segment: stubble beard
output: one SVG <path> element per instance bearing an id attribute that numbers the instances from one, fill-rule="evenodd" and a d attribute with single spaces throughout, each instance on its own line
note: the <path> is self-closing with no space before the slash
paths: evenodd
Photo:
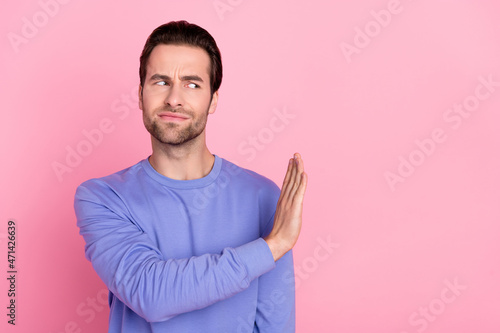
<path id="1" fill-rule="evenodd" d="M 175 145 L 181 145 L 189 142 L 202 134 L 206 126 L 208 114 L 208 109 L 205 114 L 198 118 L 191 112 L 183 111 L 179 112 L 188 115 L 193 120 L 187 127 L 181 123 L 177 123 L 171 122 L 163 123 L 157 119 L 149 117 L 148 118 L 144 112 L 143 118 L 146 129 L 156 140 L 164 144 Z M 155 115 L 157 112 L 166 111 L 174 112 L 171 110 L 161 109 L 154 113 Z"/>

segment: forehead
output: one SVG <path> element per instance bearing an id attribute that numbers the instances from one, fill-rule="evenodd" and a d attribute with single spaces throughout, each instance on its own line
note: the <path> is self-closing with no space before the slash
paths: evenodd
<path id="1" fill-rule="evenodd" d="M 208 77 L 210 72 L 210 59 L 206 51 L 201 48 L 187 45 L 171 45 L 159 44 L 153 50 L 149 58 L 147 66 L 147 71 L 149 76 L 157 73 L 172 74 L 179 71 L 182 73 L 189 72 L 189 74 L 196 74 Z"/>

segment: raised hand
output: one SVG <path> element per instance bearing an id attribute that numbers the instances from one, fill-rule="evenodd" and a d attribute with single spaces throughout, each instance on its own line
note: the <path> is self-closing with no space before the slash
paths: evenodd
<path id="1" fill-rule="evenodd" d="M 293 158 L 289 160 L 288 167 L 283 183 L 280 196 L 277 205 L 274 221 L 274 226 L 270 233 L 265 239 L 271 250 L 275 261 L 280 258 L 294 246 L 297 241 L 300 231 L 302 223 L 302 211 L 303 201 L 307 183 L 307 175 L 304 171 L 304 165 L 302 160 L 300 154 L 296 153 Z"/>

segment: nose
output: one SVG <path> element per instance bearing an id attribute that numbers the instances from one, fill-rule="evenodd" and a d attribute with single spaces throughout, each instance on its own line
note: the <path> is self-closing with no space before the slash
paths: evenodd
<path id="1" fill-rule="evenodd" d="M 172 83 L 169 88 L 164 101 L 165 104 L 170 106 L 174 108 L 178 106 L 182 106 L 183 104 L 182 95 L 181 90 L 178 84 Z"/>

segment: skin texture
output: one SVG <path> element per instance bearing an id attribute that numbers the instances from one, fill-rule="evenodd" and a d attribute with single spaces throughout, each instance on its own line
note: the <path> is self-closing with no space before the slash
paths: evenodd
<path id="1" fill-rule="evenodd" d="M 152 148 L 153 152 L 149 160 L 157 172 L 169 178 L 180 180 L 198 179 L 210 174 L 215 158 L 207 148 L 205 130 L 209 114 L 214 114 L 217 104 L 219 92 L 210 93 L 210 60 L 208 55 L 203 49 L 186 45 L 158 45 L 153 50 L 148 61 L 144 86 L 139 86 L 139 106 L 143 113 L 144 124 L 151 136 Z M 297 241 L 302 223 L 302 206 L 307 183 L 307 177 L 301 155 L 296 153 L 289 163 L 278 202 L 272 231 L 265 239 L 276 261 L 292 248 Z"/>
<path id="2" fill-rule="evenodd" d="M 188 46 L 170 45 L 159 45 L 153 49 L 149 59 L 144 86 L 139 88 L 139 106 L 143 112 L 143 120 L 146 128 L 151 133 L 152 147 L 153 151 L 150 160 L 153 167 L 161 174 L 173 179 L 185 180 L 201 178 L 209 174 L 214 162 L 214 157 L 209 151 L 206 145 L 205 128 L 208 115 L 214 113 L 217 105 L 218 91 L 211 95 L 210 90 L 210 60 L 207 53 L 200 48 Z M 161 114 L 170 113 L 187 118 L 181 121 L 175 121 L 168 119 Z"/>
<path id="3" fill-rule="evenodd" d="M 274 226 L 270 233 L 265 239 L 269 246 L 273 255 L 275 261 L 280 258 L 296 244 L 302 225 L 302 217 L 303 201 L 307 184 L 307 175 L 304 171 L 304 164 L 300 154 L 296 153 L 293 158 L 289 160 L 287 171 L 283 183 L 279 199 L 277 205 L 274 221 Z"/>

